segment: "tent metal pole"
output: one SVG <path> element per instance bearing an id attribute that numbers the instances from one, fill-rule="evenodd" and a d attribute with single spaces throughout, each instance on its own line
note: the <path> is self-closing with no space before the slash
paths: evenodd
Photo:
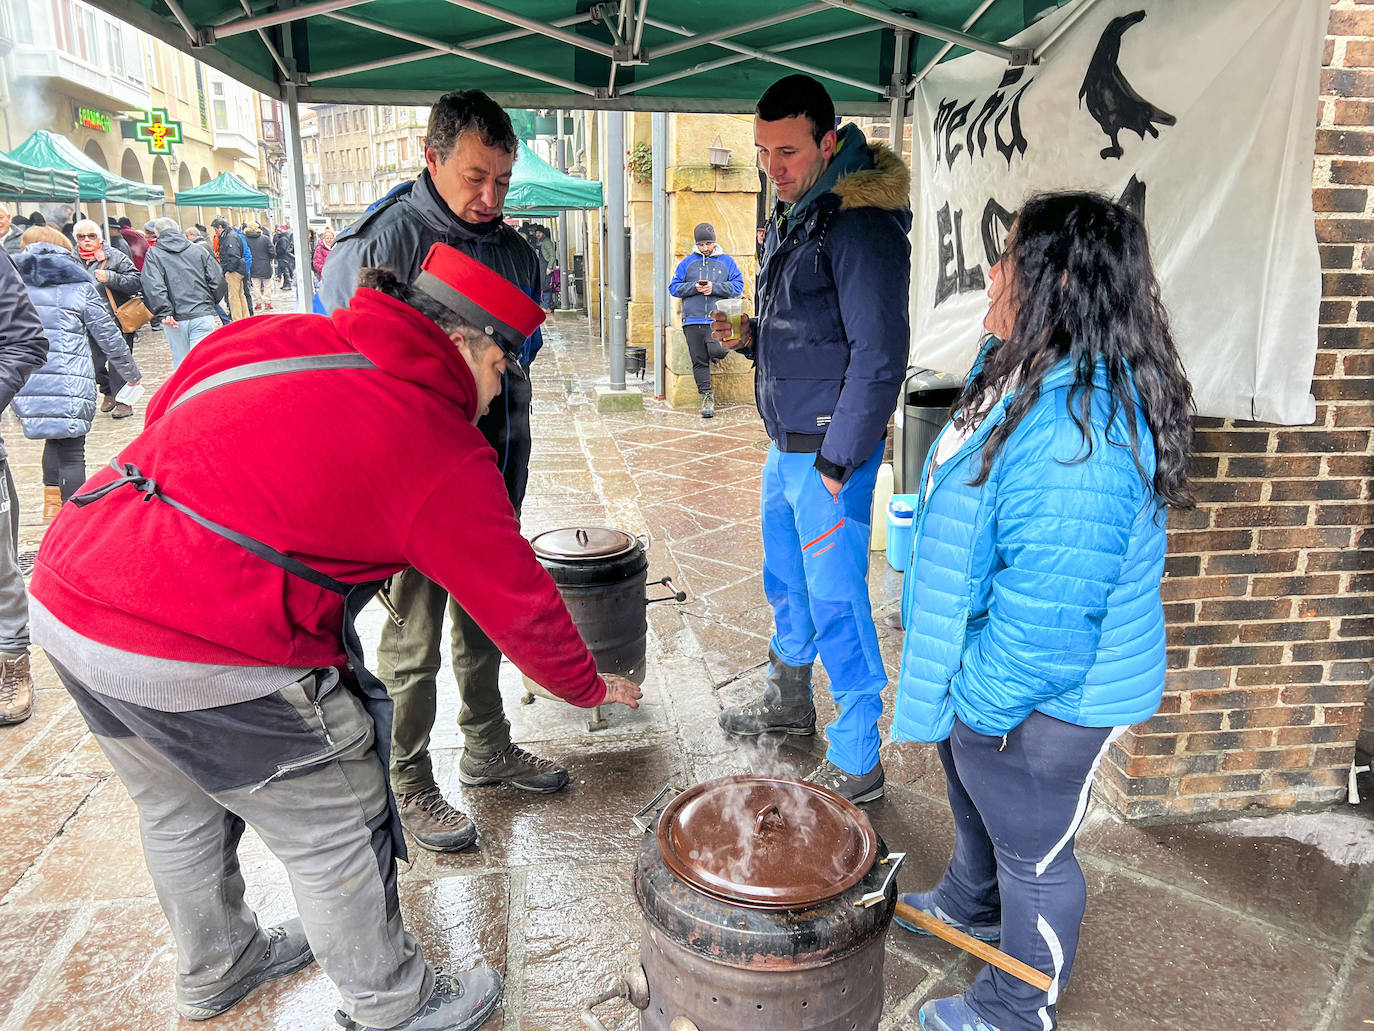
<path id="1" fill-rule="evenodd" d="M 737 55 L 701 63 L 690 68 L 649 79 L 637 80 L 618 91 L 622 95 L 628 95 L 643 89 L 751 60 L 750 55 Z M 853 28 L 814 36 L 769 48 L 768 53 L 779 54 L 792 50 L 882 30 L 876 22 Z"/>
<path id="2" fill-rule="evenodd" d="M 316 2 L 287 7 L 206 30 L 211 42 L 263 28 L 270 27 L 364 4 L 370 0 L 316 0 Z"/>
<path id="3" fill-rule="evenodd" d="M 485 3 L 480 0 L 446 0 L 464 9 L 473 11 L 498 21 L 528 29 L 535 33 L 566 43 L 576 48 L 583 49 L 607 58 L 613 58 L 613 46 L 595 41 L 557 27 L 552 23 L 545 23 L 519 15 L 492 4 Z"/>
<path id="4" fill-rule="evenodd" d="M 606 191 L 607 195 L 607 239 L 606 243 L 610 313 L 610 388 L 618 392 L 626 389 L 625 366 L 627 288 L 628 282 L 624 237 L 626 221 L 625 172 L 625 114 L 621 110 L 607 113 L 606 153 L 607 157 Z"/>
<path id="5" fill-rule="evenodd" d="M 653 255 L 654 309 L 654 396 L 660 398 L 665 395 L 664 382 L 667 337 L 666 332 L 669 304 L 667 292 L 669 249 L 667 217 L 666 168 L 668 145 L 667 113 L 654 111 L 651 116 L 652 189 L 653 209 L 652 219 L 654 246 Z"/>
<path id="6" fill-rule="evenodd" d="M 563 309 L 569 308 L 570 278 L 567 211 L 563 208 L 558 215 L 558 251 L 560 275 L 559 307 Z M 564 127 L 564 109 L 557 109 L 556 158 L 556 166 L 560 172 L 566 173 L 566 167 Z"/>
<path id="7" fill-rule="evenodd" d="M 442 41 L 397 29 L 355 16 L 335 12 L 325 15 L 332 19 L 418 44 L 422 46 L 545 82 L 575 92 L 595 96 L 595 89 L 567 80 L 482 54 L 460 46 L 447 44 Z M 338 69 L 307 78 L 307 83 L 320 79 L 348 74 L 349 69 Z"/>
<path id="8" fill-rule="evenodd" d="M 894 32 L 895 40 L 893 73 L 891 84 L 891 112 L 889 120 L 889 143 L 893 151 L 899 156 L 901 155 L 906 118 L 907 96 L 906 83 L 910 50 L 913 34 L 909 30 L 899 29 Z"/>
<path id="9" fill-rule="evenodd" d="M 198 42 L 199 37 L 196 27 L 192 24 L 178 0 L 166 0 L 167 6 L 174 16 L 193 45 Z"/>
<path id="10" fill-rule="evenodd" d="M 301 140 L 297 86 L 289 81 L 283 84 L 284 102 L 287 126 L 287 156 L 291 171 L 291 192 L 296 221 L 292 233 L 296 264 L 296 289 L 297 311 L 310 312 L 313 289 L 311 257 L 308 251 L 308 227 L 304 162 Z"/>
<path id="11" fill-rule="evenodd" d="M 744 34 L 784 22 L 788 22 L 829 9 L 829 5 L 823 2 L 814 2 L 789 8 L 781 12 L 751 21 L 716 29 L 709 32 L 695 34 L 682 40 L 654 48 L 646 55 L 649 60 L 653 60 L 727 39 L 732 36 Z"/>
<path id="12" fill-rule="evenodd" d="M 109 228 L 109 223 L 108 204 L 106 199 L 102 197 L 101 201 L 102 221 L 101 228 L 106 244 L 111 243 Z"/>
<path id="13" fill-rule="evenodd" d="M 738 53 L 747 57 L 799 71 L 816 77 L 838 82 L 884 96 L 888 93 L 886 86 L 878 85 L 852 78 L 818 66 L 781 58 L 774 52 L 739 45 L 727 40 L 716 40 L 712 45 Z M 682 35 L 692 35 L 691 30 L 685 27 L 663 22 L 649 17 L 646 21 L 649 25 Z"/>
<path id="14" fill-rule="evenodd" d="M 946 42 L 929 61 L 918 72 L 912 79 L 908 86 L 908 92 L 913 93 L 919 84 L 944 58 L 953 48 L 955 44 Z M 963 23 L 961 27 L 963 31 L 969 31 L 989 8 L 998 0 L 983 0 L 980 4 Z"/>
<path id="15" fill-rule="evenodd" d="M 898 28 L 906 28 L 918 33 L 966 47 L 971 50 L 983 52 L 1010 62 L 1018 59 L 1019 51 L 984 39 L 925 20 L 912 18 L 851 0 L 819 0 L 830 6 L 892 25 Z"/>

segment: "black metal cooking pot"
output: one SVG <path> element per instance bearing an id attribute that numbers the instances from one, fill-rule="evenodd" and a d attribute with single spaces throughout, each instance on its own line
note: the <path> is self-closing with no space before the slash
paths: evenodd
<path id="1" fill-rule="evenodd" d="M 852 803 L 825 788 L 786 777 L 738 776 L 707 781 L 683 793 L 665 807 L 654 834 L 647 836 L 634 870 L 634 892 L 644 920 L 639 956 L 613 988 L 589 1002 L 581 1017 L 587 1028 L 601 1027 L 591 1008 L 611 998 L 625 997 L 639 1010 L 640 1031 L 738 1031 L 745 1027 L 818 1031 L 876 1031 L 882 1009 L 884 937 L 896 904 L 895 873 L 905 854 L 889 854 L 865 817 Z"/>
<path id="2" fill-rule="evenodd" d="M 646 540 L 617 529 L 602 527 L 575 527 L 548 531 L 533 538 L 531 544 L 541 564 L 553 578 L 577 628 L 596 661 L 598 672 L 618 674 L 640 685 L 644 681 L 647 626 L 646 605 L 654 602 L 687 598 L 665 577 L 655 583 L 666 585 L 672 593 L 662 598 L 646 598 L 648 562 Z"/>

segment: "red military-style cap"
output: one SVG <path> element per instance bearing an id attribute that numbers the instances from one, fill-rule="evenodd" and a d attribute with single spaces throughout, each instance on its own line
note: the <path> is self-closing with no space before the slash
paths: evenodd
<path id="1" fill-rule="evenodd" d="M 525 342 L 545 320 L 545 312 L 539 304 L 498 273 L 454 247 L 436 242 L 430 249 L 412 286 L 428 295 L 495 340 L 507 354 L 510 371 L 523 375 L 520 359 Z"/>

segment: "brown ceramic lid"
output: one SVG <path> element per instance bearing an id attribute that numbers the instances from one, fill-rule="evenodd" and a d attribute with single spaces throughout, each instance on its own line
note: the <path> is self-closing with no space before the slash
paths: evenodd
<path id="1" fill-rule="evenodd" d="M 548 531 L 532 538 L 531 544 L 538 557 L 566 561 L 613 558 L 629 553 L 636 545 L 635 538 L 621 530 L 602 527 L 576 527 Z"/>
<path id="2" fill-rule="evenodd" d="M 753 908 L 798 910 L 839 896 L 863 879 L 877 858 L 878 842 L 870 823 L 853 803 L 822 787 L 787 777 L 737 776 L 706 781 L 682 793 L 665 808 L 656 831 L 661 858 L 676 877 L 707 896 Z"/>

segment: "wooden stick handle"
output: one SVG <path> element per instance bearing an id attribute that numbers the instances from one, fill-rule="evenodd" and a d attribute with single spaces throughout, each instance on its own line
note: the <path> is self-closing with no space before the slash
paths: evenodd
<path id="1" fill-rule="evenodd" d="M 895 914 L 898 918 L 946 941 L 1042 991 L 1048 992 L 1053 980 L 1041 971 L 1005 953 L 994 947 L 951 926 L 938 918 L 898 901 Z"/>

